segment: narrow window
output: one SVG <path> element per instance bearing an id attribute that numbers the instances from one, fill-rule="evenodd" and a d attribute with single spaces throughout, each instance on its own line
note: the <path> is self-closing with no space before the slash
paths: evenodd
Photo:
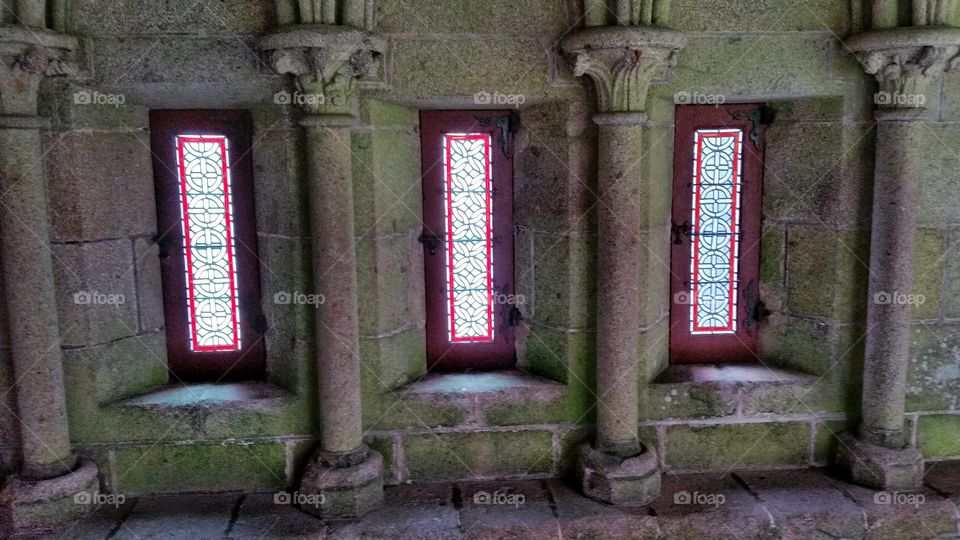
<path id="1" fill-rule="evenodd" d="M 259 308 L 259 277 L 253 207 L 249 115 L 241 111 L 152 111 L 151 116 L 151 134 L 158 207 L 159 235 L 169 367 L 172 373 L 181 380 L 214 380 L 259 377 L 263 373 L 264 351 L 261 336 L 262 319 Z"/>
<path id="2" fill-rule="evenodd" d="M 729 106 L 683 106 L 676 109 L 671 270 L 671 361 L 679 362 L 751 361 L 755 359 L 757 340 L 755 313 L 757 306 L 763 155 L 763 127 L 759 120 L 760 108 L 756 105 L 733 105 Z"/>
<path id="3" fill-rule="evenodd" d="M 489 111 L 463 112 L 423 112 L 421 116 L 423 180 L 424 234 L 427 317 L 427 352 L 430 366 L 435 369 L 491 368 L 511 366 L 514 361 L 513 334 L 511 324 L 515 319 L 516 298 L 513 287 L 512 162 L 510 154 L 509 114 Z"/>

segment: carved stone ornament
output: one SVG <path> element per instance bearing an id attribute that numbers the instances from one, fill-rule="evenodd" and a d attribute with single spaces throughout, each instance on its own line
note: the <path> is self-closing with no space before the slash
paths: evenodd
<path id="1" fill-rule="evenodd" d="M 685 37 L 677 31 L 656 27 L 637 27 L 613 26 L 591 28 L 580 32 L 564 40 L 562 48 L 571 58 L 575 76 L 589 75 L 596 85 L 600 112 L 644 112 L 650 83 L 668 77 L 676 64 L 678 51 L 687 43 Z"/>
<path id="2" fill-rule="evenodd" d="M 308 114 L 353 114 L 356 107 L 358 80 L 375 71 L 380 57 L 385 49 L 385 42 L 376 36 L 351 27 L 316 25 L 297 25 L 283 30 L 279 33 L 264 37 L 260 43 L 261 49 L 267 52 L 271 66 L 279 74 L 291 74 L 295 76 L 296 94 L 290 95 L 290 102 L 302 107 Z"/>
<path id="3" fill-rule="evenodd" d="M 33 116 L 37 114 L 37 93 L 40 82 L 44 77 L 66 76 L 75 74 L 75 68 L 67 62 L 67 57 L 77 44 L 75 38 L 47 30 L 1 25 L 0 30 L 0 115 L 15 116 Z"/>
<path id="4" fill-rule="evenodd" d="M 855 36 L 847 44 L 868 73 L 876 77 L 879 87 L 875 100 L 880 109 L 924 109 L 932 97 L 929 93 L 929 84 L 938 74 L 956 69 L 960 64 L 960 29 L 939 27 L 910 27 L 877 31 Z"/>

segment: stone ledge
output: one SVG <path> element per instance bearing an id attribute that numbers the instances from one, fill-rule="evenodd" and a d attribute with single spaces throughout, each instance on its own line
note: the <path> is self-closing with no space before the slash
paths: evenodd
<path id="1" fill-rule="evenodd" d="M 243 383 L 209 384 L 168 385 L 138 396 L 111 403 L 108 407 L 131 407 L 152 410 L 171 410 L 187 408 L 226 409 L 282 409 L 292 404 L 296 398 L 293 394 L 272 384 L 261 382 L 244 382 Z"/>
<path id="2" fill-rule="evenodd" d="M 442 399 L 452 401 L 466 401 L 473 402 L 477 400 L 502 402 L 504 399 L 549 401 L 558 397 L 565 391 L 566 385 L 515 369 L 507 370 L 467 373 L 440 373 L 430 374 L 420 380 L 395 390 L 394 394 L 399 396 L 425 400 Z"/>

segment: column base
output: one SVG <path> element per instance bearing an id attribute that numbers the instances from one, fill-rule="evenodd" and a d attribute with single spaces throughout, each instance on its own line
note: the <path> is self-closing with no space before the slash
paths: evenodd
<path id="1" fill-rule="evenodd" d="M 636 506 L 648 504 L 659 496 L 661 479 L 656 453 L 648 448 L 643 448 L 640 454 L 632 457 L 625 458 L 601 452 L 595 449 L 589 444 L 583 444 L 579 449 L 577 455 L 576 476 L 578 485 L 584 494 L 593 499 L 615 505 Z"/>
<path id="2" fill-rule="evenodd" d="M 48 532 L 53 531 L 65 524 L 92 512 L 97 507 L 92 502 L 92 495 L 99 491 L 99 474 L 97 466 L 93 461 L 82 460 L 77 468 L 71 472 L 48 480 L 28 480 L 17 477 L 11 477 L 0 493 L 0 526 L 5 531 L 15 534 Z"/>
<path id="3" fill-rule="evenodd" d="M 331 461 L 328 454 L 318 450 L 313 456 L 301 481 L 299 492 L 301 497 L 315 495 L 312 499 L 320 502 L 314 505 L 300 505 L 301 510 L 322 519 L 352 519 L 359 518 L 380 507 L 383 502 L 383 458 L 378 452 L 369 449 L 366 459 L 359 463 L 337 468 Z"/>
<path id="4" fill-rule="evenodd" d="M 902 490 L 906 491 L 919 489 L 922 485 L 924 473 L 923 454 L 915 447 L 906 447 L 899 449 L 883 447 L 860 440 L 849 433 L 840 436 L 841 445 L 837 460 L 838 464 L 848 470 L 854 483 L 880 490 Z"/>

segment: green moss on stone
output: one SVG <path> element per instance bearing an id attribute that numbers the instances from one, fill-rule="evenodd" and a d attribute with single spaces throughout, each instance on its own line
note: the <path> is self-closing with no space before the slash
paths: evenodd
<path id="1" fill-rule="evenodd" d="M 704 426 L 676 425 L 667 427 L 666 460 L 668 467 L 685 470 L 694 470 L 728 468 L 746 468 L 758 466 L 801 464 L 807 464 L 810 448 L 810 427 L 807 423 L 790 422 L 786 423 L 765 423 L 731 424 Z"/>
<path id="2" fill-rule="evenodd" d="M 552 449 L 552 433 L 545 431 L 517 431 L 513 432 L 485 432 L 439 433 L 406 436 L 403 442 L 406 467 L 412 480 L 419 481 L 430 481 L 460 479 L 474 477 L 484 477 L 544 474 L 551 472 L 553 466 Z"/>

